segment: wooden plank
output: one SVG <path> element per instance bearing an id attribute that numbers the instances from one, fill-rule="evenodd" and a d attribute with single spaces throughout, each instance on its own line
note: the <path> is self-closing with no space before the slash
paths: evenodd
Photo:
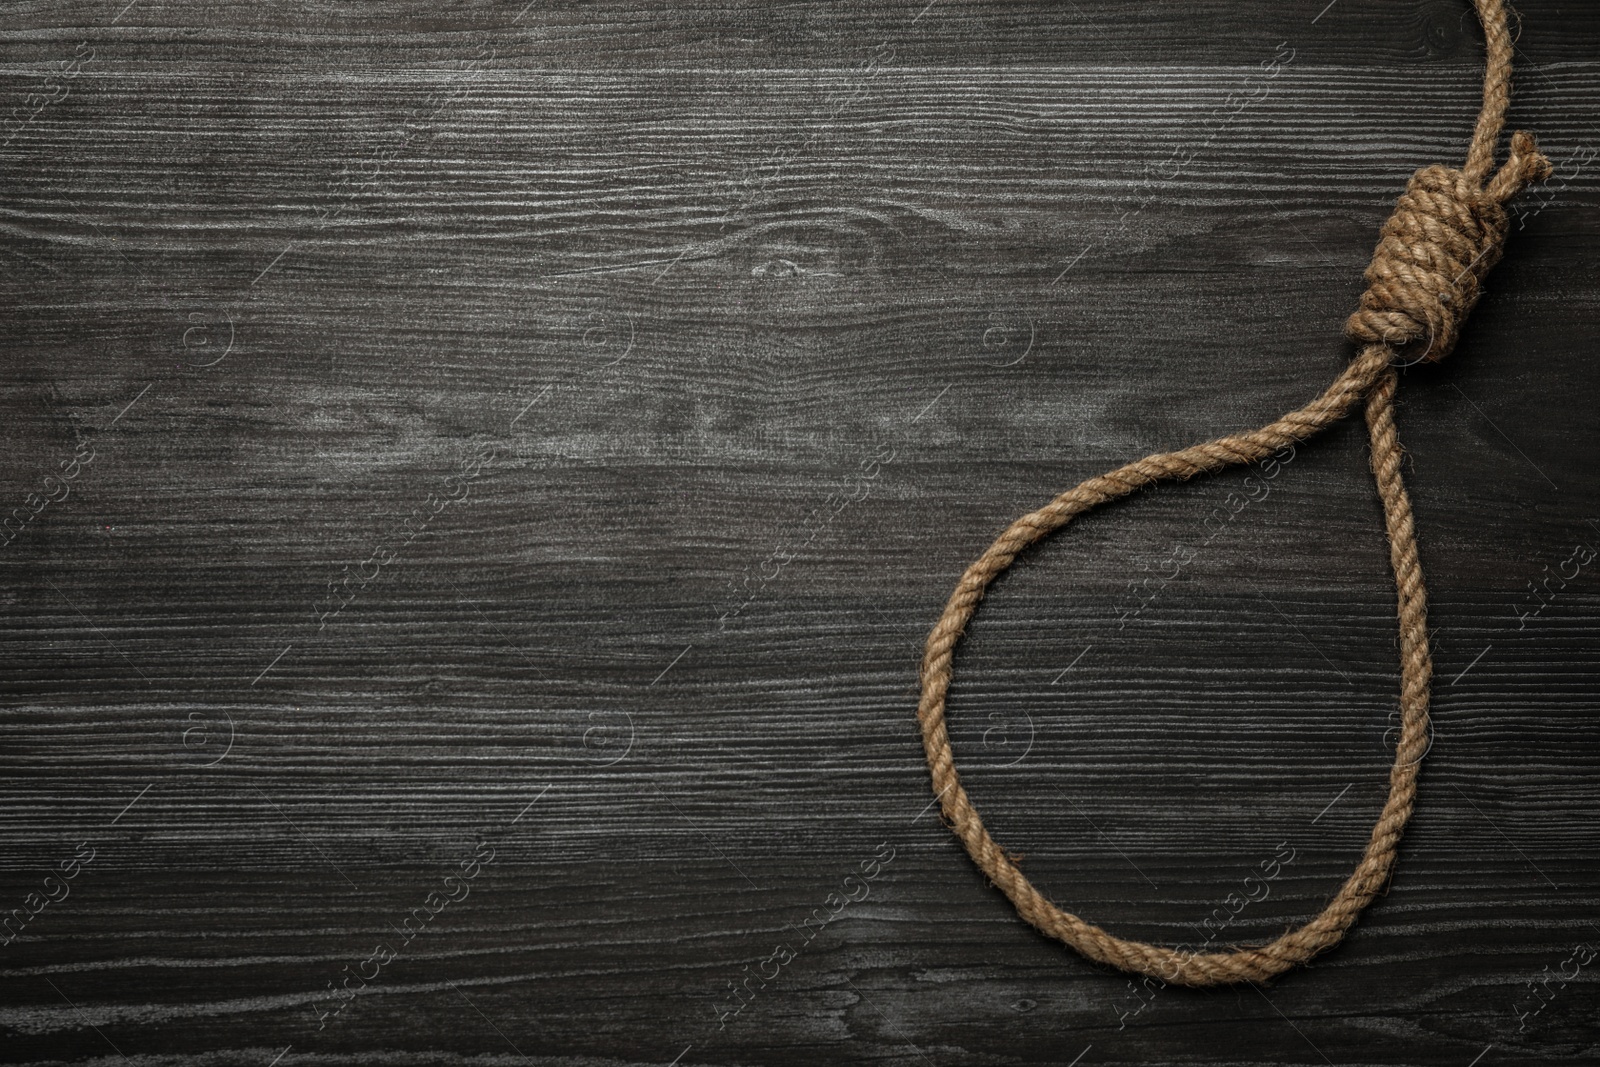
<path id="1" fill-rule="evenodd" d="M 3 327 L 0 493 L 29 518 L 0 552 L 0 916 L 76 871 L 0 950 L 6 1062 L 554 1064 L 1582 1064 L 1594 1058 L 1597 844 L 1595 423 L 1597 11 L 1524 3 L 1514 124 L 1537 131 L 1558 176 L 1518 203 L 1513 243 L 1449 363 L 1406 373 L 1400 414 L 1436 629 L 1435 741 L 1397 878 L 1344 946 L 1266 989 L 1141 988 L 1032 933 L 937 823 L 913 715 L 921 642 L 964 565 L 1014 516 L 1123 460 L 1264 421 L 1316 393 L 1349 355 L 1339 335 L 1382 220 L 1411 169 L 1461 158 L 1478 94 L 1481 39 L 1461 2 L 829 5 L 12 5 L 0 69 Z M 962 646 L 949 714 L 960 765 L 990 827 L 1053 899 L 1122 934 L 1191 945 L 1263 940 L 1315 913 L 1349 872 L 1384 797 L 1397 677 L 1387 557 L 1359 426 L 1347 424 L 1264 469 L 1166 487 L 1082 519 L 1002 578 Z M 1242 879 L 1278 856 L 1267 899 L 1238 906 Z"/>

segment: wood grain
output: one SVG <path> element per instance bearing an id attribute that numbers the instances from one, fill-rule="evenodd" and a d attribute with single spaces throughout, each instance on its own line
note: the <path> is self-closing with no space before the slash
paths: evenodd
<path id="1" fill-rule="evenodd" d="M 1343 947 L 1265 990 L 1138 989 L 1032 933 L 937 825 L 913 716 L 921 641 L 962 568 L 1013 516 L 1117 462 L 1267 420 L 1319 391 L 1349 354 L 1339 335 L 1383 217 L 1413 168 L 1460 159 L 1477 104 L 1482 42 L 1464 2 L 1061 4 L 111 4 L 14 3 L 0 32 L 0 299 L 6 309 L 0 495 L 29 519 L 0 552 L 0 917 L 94 853 L 0 952 L 0 1058 L 12 1063 L 269 1064 L 1580 1064 L 1600 1051 L 1594 964 L 1573 963 L 1599 939 L 1600 563 L 1596 480 L 1599 11 L 1526 0 L 1513 123 L 1537 132 L 1558 176 L 1519 203 L 1512 244 L 1449 363 L 1405 374 L 1400 417 L 1434 610 L 1435 741 L 1396 880 Z M 1386 555 L 1360 427 L 1342 426 L 1280 466 L 1163 488 L 1082 519 L 1000 580 L 959 654 L 950 725 L 964 774 L 994 833 L 1053 899 L 1121 933 L 1176 943 L 1262 940 L 1316 912 L 1351 867 L 1383 798 L 1397 671 Z M 1266 898 L 1232 913 L 1244 878 L 1283 846 L 1293 851 Z M 385 944 L 397 951 L 340 1014 L 331 990 Z"/>

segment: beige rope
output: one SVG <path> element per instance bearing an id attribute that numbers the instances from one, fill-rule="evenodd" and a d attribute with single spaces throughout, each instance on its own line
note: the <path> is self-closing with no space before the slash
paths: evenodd
<path id="1" fill-rule="evenodd" d="M 1386 225 L 1365 277 L 1369 285 L 1345 332 L 1362 345 L 1355 359 L 1320 397 L 1265 426 L 1168 453 L 1152 455 L 1088 480 L 1013 523 L 964 573 L 926 644 L 918 716 L 934 790 L 947 823 L 988 878 L 1009 897 L 1025 920 L 1093 960 L 1176 984 L 1203 986 L 1271 978 L 1336 944 L 1390 877 L 1399 840 L 1413 808 L 1419 766 L 1428 744 L 1428 705 L 1432 668 L 1426 629 L 1426 595 L 1393 415 L 1397 362 L 1440 359 L 1452 349 L 1487 271 L 1499 257 L 1508 227 L 1503 205 L 1529 182 L 1549 177 L 1550 166 L 1527 133 L 1513 134 L 1509 160 L 1489 177 L 1509 100 L 1512 46 L 1503 0 L 1474 0 L 1486 33 L 1487 57 L 1483 103 L 1464 168 L 1427 167 L 1414 174 Z M 1342 419 L 1363 399 L 1371 445 L 1371 467 L 1384 512 L 1397 593 L 1401 667 L 1401 732 L 1390 777 L 1390 794 L 1358 865 L 1320 915 L 1268 944 L 1200 954 L 1117 937 L 1050 903 L 987 832 L 956 771 L 944 718 L 954 649 L 990 583 L 1028 547 L 1087 511 L 1151 484 L 1262 460 L 1289 443 L 1306 440 Z"/>

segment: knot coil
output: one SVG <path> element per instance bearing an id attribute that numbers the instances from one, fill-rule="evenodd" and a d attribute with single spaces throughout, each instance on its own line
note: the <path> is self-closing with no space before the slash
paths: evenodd
<path id="1" fill-rule="evenodd" d="M 1509 224 L 1503 204 L 1529 183 L 1549 176 L 1550 165 L 1528 133 L 1513 134 L 1510 158 L 1485 187 L 1463 170 L 1434 165 L 1416 171 L 1382 229 L 1379 243 L 1364 276 L 1368 284 L 1357 311 L 1346 321 L 1346 336 L 1362 344 L 1389 344 L 1404 360 L 1440 361 L 1454 349 L 1464 321 L 1480 295 L 1482 281 L 1501 256 Z"/>

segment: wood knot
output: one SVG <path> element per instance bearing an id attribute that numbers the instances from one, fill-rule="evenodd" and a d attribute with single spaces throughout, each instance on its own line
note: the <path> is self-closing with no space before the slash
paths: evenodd
<path id="1" fill-rule="evenodd" d="M 1466 317 L 1479 298 L 1482 280 L 1501 256 L 1509 224 L 1503 204 L 1530 182 L 1550 176 L 1550 165 L 1528 133 L 1514 133 L 1510 158 L 1485 186 L 1462 170 L 1435 165 L 1416 171 L 1382 229 L 1379 243 L 1364 276 L 1368 284 L 1358 310 L 1347 320 L 1346 333 L 1353 341 L 1390 344 L 1404 361 L 1440 361 L 1453 350 Z"/>

